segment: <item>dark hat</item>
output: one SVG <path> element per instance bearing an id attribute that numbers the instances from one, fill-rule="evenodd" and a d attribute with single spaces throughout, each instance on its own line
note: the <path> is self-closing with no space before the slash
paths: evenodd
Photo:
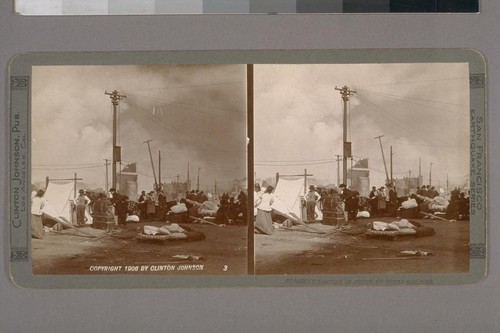
<path id="1" fill-rule="evenodd" d="M 339 188 L 345 188 L 346 186 L 346 185 L 342 183 L 342 184 L 339 185 Z"/>
<path id="2" fill-rule="evenodd" d="M 110 188 L 110 190 L 108 191 L 112 192 L 116 192 L 116 189 L 114 188 Z"/>
<path id="3" fill-rule="evenodd" d="M 79 193 L 84 193 L 84 191 L 85 190 L 81 189 L 80 188 Z"/>
<path id="4" fill-rule="evenodd" d="M 310 185 L 309 188 L 310 189 L 315 189 L 314 185 Z"/>

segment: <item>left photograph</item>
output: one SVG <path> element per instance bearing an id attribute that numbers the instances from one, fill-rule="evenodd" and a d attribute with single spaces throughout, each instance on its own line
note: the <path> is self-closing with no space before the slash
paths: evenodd
<path id="1" fill-rule="evenodd" d="M 31 250 L 33 274 L 75 274 L 222 275 L 244 275 L 248 274 L 247 167 L 247 134 L 246 65 L 179 65 L 163 65 L 33 66 L 31 88 Z"/>

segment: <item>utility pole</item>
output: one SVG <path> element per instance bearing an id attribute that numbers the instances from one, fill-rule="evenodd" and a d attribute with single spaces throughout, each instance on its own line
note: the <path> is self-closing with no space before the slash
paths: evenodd
<path id="1" fill-rule="evenodd" d="M 187 170 L 187 191 L 190 191 L 191 190 L 190 186 L 191 188 L 190 183 L 190 166 L 188 161 Z"/>
<path id="2" fill-rule="evenodd" d="M 337 168 L 337 188 L 340 184 L 340 166 L 339 162 L 343 159 L 341 159 L 341 155 L 334 155 L 336 156 Z"/>
<path id="3" fill-rule="evenodd" d="M 217 182 L 215 178 L 214 187 L 214 193 L 216 196 L 217 192 Z"/>
<path id="4" fill-rule="evenodd" d="M 105 159 L 106 165 L 105 163 L 106 168 L 105 185 L 105 191 L 107 195 L 108 193 L 109 188 L 108 185 L 109 187 L 108 180 L 108 166 L 110 161 L 108 160 L 110 159 Z"/>
<path id="5" fill-rule="evenodd" d="M 419 169 L 418 182 L 418 186 L 419 186 L 423 185 L 421 183 L 422 178 L 421 167 L 421 158 L 419 158 Z"/>
<path id="6" fill-rule="evenodd" d="M 158 170 L 159 168 L 158 175 L 158 187 L 160 188 L 162 187 L 161 172 L 161 152 L 159 149 L 158 154 L 159 161 L 159 165 Z"/>
<path id="7" fill-rule="evenodd" d="M 335 87 L 335 90 L 338 90 L 341 94 L 344 106 L 343 111 L 343 183 L 347 185 L 347 158 L 351 156 L 350 142 L 348 145 L 347 138 L 347 103 L 349 100 L 349 96 L 357 92 L 353 90 L 346 86 L 344 86 L 341 88 Z"/>
<path id="8" fill-rule="evenodd" d="M 390 146 L 390 184 L 393 185 L 393 153 L 392 146 Z"/>
<path id="9" fill-rule="evenodd" d="M 408 183 L 408 192 L 406 193 L 410 193 L 411 183 L 411 170 L 409 170 Z"/>
<path id="10" fill-rule="evenodd" d="M 152 167 L 154 178 L 155 189 L 156 189 L 158 185 L 155 170 L 152 155 L 150 147 L 150 142 L 153 140 L 149 140 L 142 142 L 145 143 L 148 145 L 148 149 L 150 157 Z"/>
<path id="11" fill-rule="evenodd" d="M 433 185 L 432 184 L 432 161 L 430 164 L 429 179 L 429 186 Z"/>
<path id="12" fill-rule="evenodd" d="M 375 139 L 379 139 L 379 141 L 381 149 L 383 160 L 386 176 L 386 181 L 390 180 L 389 179 L 389 177 L 386 164 L 385 157 L 381 140 L 381 137 L 383 137 L 383 135 L 379 135 L 381 136 L 375 137 Z"/>
<path id="13" fill-rule="evenodd" d="M 197 179 L 197 190 L 199 190 L 199 184 L 200 170 L 201 169 L 199 166 L 198 170 Z"/>
<path id="14" fill-rule="evenodd" d="M 304 174 L 304 196 L 307 192 L 307 169 L 305 169 Z"/>
<path id="15" fill-rule="evenodd" d="M 112 187 L 116 188 L 116 163 L 121 160 L 121 147 L 117 147 L 117 129 L 116 131 L 117 125 L 116 117 L 117 115 L 117 108 L 120 100 L 127 97 L 126 95 L 121 95 L 116 89 L 111 93 L 105 92 L 105 94 L 110 96 L 112 102 L 113 108 L 113 149 L 112 172 Z"/>
<path id="16" fill-rule="evenodd" d="M 353 158 L 352 156 L 350 157 L 351 163 L 351 168 L 350 168 L 351 170 L 350 175 L 351 173 L 350 182 L 350 187 L 354 186 L 353 185 Z"/>

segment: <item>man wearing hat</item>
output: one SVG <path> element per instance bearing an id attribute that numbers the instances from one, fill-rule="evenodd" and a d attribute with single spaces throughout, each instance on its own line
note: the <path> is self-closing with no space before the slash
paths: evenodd
<path id="1" fill-rule="evenodd" d="M 86 207 L 90 204 L 91 200 L 85 195 L 85 191 L 82 189 L 79 190 L 79 195 L 75 198 L 74 203 L 75 201 L 77 220 L 77 226 L 84 226 L 85 224 L 85 215 Z"/>
<path id="2" fill-rule="evenodd" d="M 374 186 L 373 185 L 371 192 L 370 191 L 369 196 L 371 211 L 371 217 L 378 217 L 379 213 L 378 215 L 378 191 L 376 187 Z"/>
<path id="3" fill-rule="evenodd" d="M 351 197 L 352 195 L 350 189 L 344 184 L 340 184 L 339 186 L 341 193 L 341 198 L 343 202 L 344 218 L 344 224 L 347 225 L 349 218 L 349 212 L 351 209 Z M 344 228 L 344 225 L 340 226 Z"/>
<path id="4" fill-rule="evenodd" d="M 306 206 L 307 216 L 307 220 L 310 224 L 311 223 L 315 221 L 315 210 L 316 204 L 321 198 L 321 196 L 315 190 L 315 188 L 312 184 L 309 188 L 309 192 L 305 195 Z"/>

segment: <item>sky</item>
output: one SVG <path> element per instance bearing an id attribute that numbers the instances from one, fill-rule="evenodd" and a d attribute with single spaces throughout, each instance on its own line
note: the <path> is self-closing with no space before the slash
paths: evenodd
<path id="1" fill-rule="evenodd" d="M 159 176 L 158 164 L 160 150 L 162 167 L 161 174 L 163 183 L 174 181 L 179 174 L 179 181 L 186 181 L 189 163 L 190 181 L 195 189 L 199 172 L 201 190 L 213 190 L 216 182 L 219 190 L 227 189 L 235 179 L 242 179 L 247 176 L 246 147 L 247 143 L 246 86 L 246 65 L 143 65 L 135 66 L 33 66 L 32 105 L 32 183 L 45 182 L 45 178 L 72 178 L 76 174 L 88 188 L 105 188 L 106 169 L 105 159 L 112 160 L 112 105 L 110 97 L 104 93 L 116 90 L 127 97 L 119 102 L 117 121 L 117 144 L 122 147 L 122 165 L 137 162 L 138 189 L 151 190 L 154 183 L 153 171 L 146 141 L 151 140 L 150 144 L 156 176 Z M 108 178 L 111 184 L 111 165 Z"/>
<path id="2" fill-rule="evenodd" d="M 363 64 L 255 65 L 255 100 L 254 121 L 255 149 L 255 175 L 257 179 L 274 178 L 276 173 L 291 174 L 311 173 L 319 185 L 337 184 L 337 164 L 335 155 L 342 155 L 343 115 L 343 103 L 340 93 L 334 88 L 346 86 L 357 92 L 350 97 L 347 115 L 348 119 L 347 140 L 352 142 L 352 153 L 355 162 L 363 158 L 368 158 L 370 173 L 370 186 L 383 186 L 386 178 L 379 139 L 374 139 L 380 135 L 388 171 L 390 175 L 390 146 L 393 151 L 393 177 L 398 178 L 418 176 L 420 164 L 424 184 L 429 184 L 429 172 L 432 185 L 444 187 L 448 178 L 450 186 L 465 184 L 469 171 L 469 74 L 468 63 L 419 63 L 411 64 Z M 340 162 L 340 182 L 342 182 L 342 162 Z"/>

